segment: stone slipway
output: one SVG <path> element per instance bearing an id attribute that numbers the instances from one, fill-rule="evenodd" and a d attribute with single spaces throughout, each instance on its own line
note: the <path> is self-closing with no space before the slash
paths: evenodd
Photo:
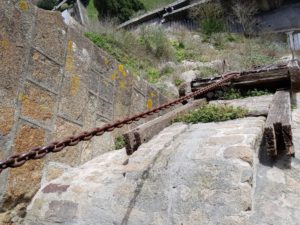
<path id="1" fill-rule="evenodd" d="M 253 160 L 261 139 L 265 117 L 256 117 L 218 123 L 189 125 L 178 123 L 167 128 L 149 142 L 143 145 L 132 156 L 128 157 L 123 150 L 107 153 L 64 175 L 60 178 L 44 185 L 39 191 L 28 208 L 24 225 L 37 225 L 74 224 L 78 225 L 89 224 L 110 225 L 114 224 L 147 225 L 151 224 L 162 225 L 185 224 L 183 225 L 216 224 L 246 224 L 252 213 L 253 204 L 252 189 Z"/>

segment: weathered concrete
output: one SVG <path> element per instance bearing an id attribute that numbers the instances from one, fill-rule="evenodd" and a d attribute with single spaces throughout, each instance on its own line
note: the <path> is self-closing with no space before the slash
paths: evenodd
<path id="1" fill-rule="evenodd" d="M 185 105 L 180 107 L 164 115 L 153 120 L 143 124 L 129 131 L 123 135 L 125 139 L 126 145 L 126 150 L 127 154 L 131 155 L 133 152 L 137 150 L 140 145 L 147 142 L 165 128 L 172 124 L 172 121 L 178 116 L 188 112 L 192 110 L 194 110 L 207 103 L 204 99 L 200 100 L 193 101 Z"/>
<path id="2" fill-rule="evenodd" d="M 252 212 L 252 178 L 254 171 L 252 167 L 253 160 L 261 139 L 265 117 L 256 117 L 218 123 L 199 124 L 193 125 L 175 124 L 167 128 L 149 142 L 143 145 L 131 157 L 127 156 L 124 150 L 107 153 L 97 158 L 51 182 L 46 184 L 41 188 L 28 208 L 25 221 L 25 225 L 39 225 L 72 224 L 94 224 L 109 225 L 114 224 L 147 225 L 151 224 L 162 225 L 185 224 L 193 225 L 206 224 L 246 224 Z"/>

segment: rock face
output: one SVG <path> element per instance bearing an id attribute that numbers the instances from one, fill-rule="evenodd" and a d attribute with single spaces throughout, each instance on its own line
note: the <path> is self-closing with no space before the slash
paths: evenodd
<path id="1" fill-rule="evenodd" d="M 143 145 L 131 157 L 125 156 L 125 150 L 110 152 L 98 157 L 79 168 L 66 173 L 61 177 L 44 185 L 39 191 L 28 208 L 24 224 L 29 225 L 72 224 L 81 225 L 96 224 L 107 225 L 116 224 L 147 225 L 151 224 L 160 225 L 186 224 L 190 225 L 209 224 L 246 224 L 250 217 L 253 205 L 252 192 L 253 175 L 254 171 L 252 166 L 255 154 L 261 139 L 265 117 L 239 119 L 226 122 L 190 125 L 180 124 L 175 124 L 167 128 L 149 142 Z"/>

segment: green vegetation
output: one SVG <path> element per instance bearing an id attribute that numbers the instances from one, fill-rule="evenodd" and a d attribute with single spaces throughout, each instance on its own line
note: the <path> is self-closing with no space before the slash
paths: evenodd
<path id="1" fill-rule="evenodd" d="M 180 79 L 181 78 L 176 77 L 174 81 L 174 83 L 178 88 L 183 82 L 184 84 L 184 80 Z"/>
<path id="2" fill-rule="evenodd" d="M 267 90 L 256 90 L 258 89 L 249 90 L 245 93 L 243 95 L 240 90 L 232 88 L 231 88 L 225 92 L 222 96 L 219 96 L 220 99 L 229 100 L 235 99 L 239 99 L 249 97 L 261 96 L 270 94 L 271 93 Z"/>
<path id="3" fill-rule="evenodd" d="M 161 61 L 172 60 L 174 50 L 171 45 L 171 44 L 161 28 L 153 28 L 146 28 L 141 30 L 141 34 L 139 36 L 128 31 L 115 31 L 111 33 L 101 34 L 90 32 L 85 34 L 88 38 L 98 46 L 106 51 L 116 58 L 119 62 L 123 64 L 134 73 L 139 74 L 146 78 L 150 83 L 156 83 L 161 76 L 172 73 L 172 68 L 166 68 L 160 71 L 154 65 L 158 65 Z"/>
<path id="4" fill-rule="evenodd" d="M 181 116 L 177 117 L 173 122 L 177 122 L 194 123 L 192 124 L 199 123 L 217 122 L 236 119 L 245 117 L 247 110 L 239 107 L 237 108 L 231 106 L 221 105 L 206 105 L 196 110 Z"/>
<path id="5" fill-rule="evenodd" d="M 52 10 L 54 7 L 57 1 L 55 0 L 39 0 L 37 4 L 38 7 L 46 10 Z"/>
<path id="6" fill-rule="evenodd" d="M 173 2 L 175 2 L 175 0 L 140 0 L 144 5 L 146 10 L 148 11 L 151 10 L 161 7 L 162 7 Z"/>
<path id="7" fill-rule="evenodd" d="M 88 3 L 87 8 L 86 6 L 88 16 L 89 18 L 94 20 L 98 19 L 98 13 L 97 9 L 96 9 L 94 4 L 94 0 L 90 0 Z"/>
<path id="8" fill-rule="evenodd" d="M 214 68 L 204 66 L 204 67 L 199 68 L 200 73 L 200 77 L 203 78 L 213 77 L 214 76 L 218 74 L 218 71 Z"/>
<path id="9" fill-rule="evenodd" d="M 143 46 L 145 46 L 146 50 L 157 58 L 160 59 L 164 58 L 165 59 L 171 59 L 174 54 L 173 49 L 169 40 L 161 27 L 143 27 L 141 30 L 141 34 L 140 41 Z"/>
<path id="10" fill-rule="evenodd" d="M 123 136 L 120 136 L 114 139 L 116 140 L 113 142 L 115 142 L 115 146 L 116 150 L 118 150 L 124 148 L 126 143 L 125 144 L 125 140 Z"/>
<path id="11" fill-rule="evenodd" d="M 143 3 L 138 0 L 93 0 L 95 8 L 98 10 L 99 16 L 103 18 L 108 17 L 114 17 L 118 18 L 120 22 L 124 22 L 130 19 L 131 16 L 136 12 L 140 10 L 144 10 L 145 8 L 143 4 Z"/>

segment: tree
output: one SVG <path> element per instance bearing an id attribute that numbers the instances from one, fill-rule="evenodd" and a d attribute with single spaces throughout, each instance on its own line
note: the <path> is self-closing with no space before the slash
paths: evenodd
<path id="1" fill-rule="evenodd" d="M 251 0 L 247 1 L 241 0 L 236 0 L 235 3 L 232 8 L 233 12 L 237 19 L 237 20 L 241 25 L 243 29 L 245 35 L 251 35 L 253 32 L 253 28 L 255 23 L 257 22 L 254 17 L 257 13 L 258 11 L 258 7 L 256 1 Z"/>
<path id="2" fill-rule="evenodd" d="M 140 10 L 144 10 L 145 9 L 144 5 L 139 1 L 141 0 L 94 0 L 94 4 L 99 13 L 99 17 L 103 18 L 106 17 L 116 17 L 121 21 L 119 22 L 123 22 L 130 19 L 131 16 L 136 12 Z"/>

